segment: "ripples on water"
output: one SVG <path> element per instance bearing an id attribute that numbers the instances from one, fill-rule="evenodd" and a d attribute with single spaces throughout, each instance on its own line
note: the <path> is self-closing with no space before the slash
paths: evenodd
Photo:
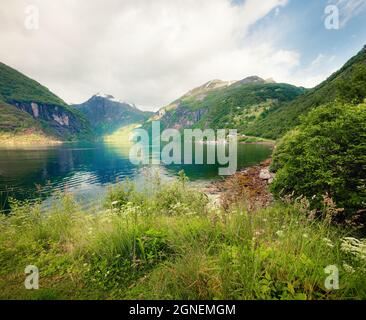
<path id="1" fill-rule="evenodd" d="M 109 186 L 128 178 L 135 181 L 138 187 L 143 185 L 145 168 L 134 166 L 129 160 L 129 145 L 125 145 L 109 143 L 98 143 L 96 144 L 66 144 L 59 146 L 15 149 L 9 148 L 0 148 L 0 208 L 5 209 L 9 208 L 8 198 L 12 197 L 19 200 L 32 200 L 42 198 L 45 206 L 49 206 L 54 198 L 55 193 L 72 192 L 84 208 L 91 208 L 99 205 Z M 217 177 L 218 165 L 178 165 L 164 166 L 157 166 L 163 179 L 170 179 L 175 177 L 182 168 L 194 184 L 205 183 Z M 256 164 L 270 156 L 271 149 L 268 145 L 238 145 L 238 169 Z"/>

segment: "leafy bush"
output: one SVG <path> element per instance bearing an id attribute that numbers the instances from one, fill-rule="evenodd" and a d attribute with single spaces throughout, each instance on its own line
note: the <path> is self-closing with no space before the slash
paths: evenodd
<path id="1" fill-rule="evenodd" d="M 337 98 L 342 102 L 362 103 L 366 96 L 366 66 L 363 64 L 353 70 L 351 77 L 347 80 L 343 79 L 336 82 L 337 88 Z"/>
<path id="2" fill-rule="evenodd" d="M 296 196 L 306 196 L 316 208 L 321 208 L 322 197 L 327 194 L 335 201 L 338 207 L 345 208 L 347 213 L 354 213 L 358 210 L 365 208 L 366 202 L 366 105 L 345 105 L 338 103 L 333 103 L 318 108 L 309 113 L 307 117 L 302 119 L 302 124 L 296 129 L 288 133 L 282 140 L 274 153 L 272 169 L 278 172 L 271 189 L 278 196 L 292 193 Z"/>

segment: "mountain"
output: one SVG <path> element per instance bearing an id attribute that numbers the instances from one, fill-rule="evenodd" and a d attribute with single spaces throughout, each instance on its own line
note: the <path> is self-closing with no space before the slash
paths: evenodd
<path id="1" fill-rule="evenodd" d="M 192 127 L 195 128 L 237 128 L 240 132 L 244 132 L 249 125 L 257 119 L 261 118 L 272 109 L 277 107 L 280 103 L 290 101 L 294 99 L 305 91 L 305 89 L 286 84 L 277 84 L 271 79 L 265 80 L 257 76 L 251 76 L 239 81 L 233 81 L 227 82 L 219 80 L 213 80 L 205 84 L 190 91 L 167 106 L 159 110 L 150 120 L 160 120 L 164 128 L 170 127 L 179 129 Z"/>
<path id="2" fill-rule="evenodd" d="M 276 82 L 272 79 L 269 79 L 265 80 L 257 76 L 250 76 L 235 82 L 234 85 L 249 84 L 261 84 L 270 83 L 274 83 Z"/>
<path id="3" fill-rule="evenodd" d="M 81 112 L 89 121 L 95 133 L 99 135 L 108 134 L 124 126 L 136 123 L 142 123 L 148 119 L 153 113 L 139 110 L 135 105 L 115 99 L 112 95 L 104 94 L 96 94 L 82 104 L 73 105 L 73 107 Z"/>
<path id="4" fill-rule="evenodd" d="M 70 140 L 90 138 L 92 136 L 88 122 L 77 110 L 69 106 L 61 99 L 51 92 L 45 87 L 14 69 L 0 62 L 0 133 L 19 134 L 35 133 L 53 138 L 59 140 Z"/>
<path id="5" fill-rule="evenodd" d="M 319 85 L 303 94 L 291 102 L 281 104 L 269 111 L 265 117 L 257 119 L 247 128 L 246 132 L 252 135 L 275 139 L 282 136 L 285 133 L 299 124 L 301 116 L 305 115 L 311 110 L 323 104 L 334 101 L 336 99 L 342 102 L 352 102 L 361 103 L 366 97 L 366 45 L 357 55 L 352 58 L 338 71 L 333 74 L 327 79 Z"/>

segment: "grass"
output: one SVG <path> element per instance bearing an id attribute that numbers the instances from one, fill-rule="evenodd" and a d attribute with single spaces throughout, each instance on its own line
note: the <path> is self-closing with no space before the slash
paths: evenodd
<path id="1" fill-rule="evenodd" d="M 17 134 L 12 133 L 4 133 L 0 132 L 0 137 L 1 145 L 4 146 L 10 146 L 17 145 L 15 146 L 24 145 L 53 145 L 62 143 L 54 138 L 45 136 L 43 133 L 37 132 L 30 132 L 15 133 Z"/>
<path id="2" fill-rule="evenodd" d="M 39 205 L 13 202 L 11 216 L 0 216 L 0 299 L 366 299 L 366 257 L 361 241 L 343 239 L 351 234 L 345 229 L 330 225 L 327 221 L 310 218 L 306 202 L 302 201 L 275 203 L 271 207 L 248 213 L 244 202 L 239 202 L 227 211 L 211 206 L 203 194 L 186 186 L 186 177 L 182 174 L 177 181 L 168 185 L 153 176 L 147 179 L 146 190 L 136 191 L 132 182 L 126 182 L 111 189 L 105 202 L 104 212 L 84 212 L 70 195 L 62 196 L 48 212 L 44 213 Z M 26 290 L 24 286 L 24 268 L 31 263 L 40 269 L 40 290 Z M 329 265 L 337 265 L 340 275 L 339 290 L 327 291 L 323 285 L 327 275 L 323 269 Z"/>
<path id="3" fill-rule="evenodd" d="M 239 142 L 244 143 L 262 143 L 275 144 L 275 140 L 272 140 L 259 137 L 251 136 L 239 136 L 238 139 Z"/>

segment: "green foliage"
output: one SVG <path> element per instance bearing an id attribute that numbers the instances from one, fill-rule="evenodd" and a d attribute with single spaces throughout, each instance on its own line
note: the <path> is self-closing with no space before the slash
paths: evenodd
<path id="1" fill-rule="evenodd" d="M 122 222 L 120 217 L 112 217 L 113 224 L 112 229 L 108 231 L 108 236 L 103 229 L 97 230 L 86 251 L 83 256 L 85 262 L 84 266 L 86 270 L 85 278 L 95 290 L 100 290 L 113 292 L 113 295 L 121 294 L 122 290 L 126 286 L 137 280 L 155 266 L 169 257 L 174 252 L 167 239 L 166 233 L 160 230 L 153 229 L 142 223 L 126 224 Z"/>
<path id="2" fill-rule="evenodd" d="M 299 205 L 280 205 L 251 214 L 239 207 L 224 216 L 219 215 L 219 221 L 198 227 L 197 221 L 187 221 L 187 229 L 206 228 L 204 234 L 201 238 L 181 236 L 181 232 L 177 233 L 174 243 L 179 243 L 182 252 L 176 259 L 166 261 L 151 272 L 147 278 L 129 291 L 127 298 L 160 299 L 324 299 L 350 298 L 355 292 L 360 297 L 365 295 L 364 263 L 359 261 L 355 264 L 341 248 L 341 232 L 332 229 L 326 223 L 312 221 L 302 214 Z M 338 291 L 327 291 L 324 287 L 325 274 L 323 269 L 330 264 L 339 265 L 342 288 Z M 352 266 L 346 270 L 343 265 Z"/>
<path id="3" fill-rule="evenodd" d="M 0 94 L 4 101 L 9 102 L 13 101 L 22 102 L 36 102 L 61 106 L 67 107 L 66 103 L 51 92 L 48 89 L 37 82 L 25 76 L 19 72 L 0 62 Z"/>
<path id="4" fill-rule="evenodd" d="M 316 87 L 306 92 L 298 97 L 293 101 L 288 103 L 281 103 L 275 108 L 270 109 L 266 116 L 258 119 L 251 124 L 245 132 L 249 135 L 260 136 L 272 139 L 276 139 L 282 136 L 288 131 L 299 125 L 301 116 L 305 115 L 313 109 L 321 105 L 329 103 L 337 99 L 345 103 L 361 103 L 366 97 L 366 68 L 365 64 L 366 58 L 366 46 L 355 56 L 351 59 L 338 71 L 332 75 L 326 80 Z"/>
<path id="5" fill-rule="evenodd" d="M 213 93 L 204 101 L 210 108 L 208 113 L 204 115 L 198 124 L 200 126 L 205 123 L 209 123 L 209 128 L 236 128 L 241 132 L 245 132 L 249 123 L 261 116 L 262 113 L 274 107 L 280 102 L 292 100 L 304 91 L 300 88 L 284 84 L 251 84 L 230 88 L 222 92 Z M 260 112 L 256 111 L 255 108 L 261 108 Z"/>
<path id="6" fill-rule="evenodd" d="M 0 132 L 9 132 L 15 135 L 23 134 L 23 137 L 30 132 L 36 132 L 48 137 L 56 137 L 60 140 L 91 139 L 92 135 L 87 121 L 79 111 L 69 106 L 61 99 L 51 92 L 45 87 L 12 68 L 0 62 Z M 50 122 L 44 119 L 35 119 L 29 114 L 17 109 L 14 105 L 18 103 L 32 103 L 30 102 L 56 107 L 60 110 L 64 110 L 68 115 L 76 120 L 73 125 L 59 132 L 54 128 L 51 127 Z"/>
<path id="7" fill-rule="evenodd" d="M 240 136 L 238 139 L 239 142 L 248 143 L 267 143 L 274 144 L 275 142 L 275 141 L 259 137 L 247 136 Z"/>
<path id="8" fill-rule="evenodd" d="M 327 194 L 335 201 L 338 207 L 345 208 L 347 212 L 353 213 L 358 210 L 365 208 L 366 200 L 366 104 L 356 105 L 333 103 L 318 108 L 309 113 L 307 117 L 302 119 L 302 124 L 296 129 L 290 132 L 283 138 L 274 154 L 272 167 L 278 173 L 272 186 L 272 190 L 277 196 L 292 193 L 296 196 L 307 196 L 316 208 L 321 208 L 322 197 Z"/>
<path id="9" fill-rule="evenodd" d="M 30 128 L 41 131 L 41 127 L 39 123 L 35 120 L 34 120 L 32 116 L 27 113 L 21 111 L 15 107 L 4 103 L 0 101 L 0 132 L 16 133 L 20 133 Z"/>
<path id="10" fill-rule="evenodd" d="M 351 102 L 355 104 L 362 103 L 366 97 L 366 65 L 362 64 L 353 70 L 351 77 L 347 81 L 343 79 L 336 82 L 337 88 L 337 96 L 338 100 L 346 103 Z"/>
<path id="11" fill-rule="evenodd" d="M 207 197 L 202 193 L 187 187 L 188 179 L 182 171 L 178 179 L 170 183 L 162 184 L 159 178 L 147 180 L 145 187 L 145 192 L 143 193 L 137 191 L 134 184 L 128 180 L 114 186 L 110 189 L 106 198 L 105 207 L 123 211 L 127 207 L 134 206 L 145 215 L 154 215 L 158 214 L 169 215 L 193 215 L 203 213 L 208 202 Z M 149 198 L 145 197 L 144 194 L 150 194 Z"/>
<path id="12" fill-rule="evenodd" d="M 178 108 L 171 108 L 162 119 L 162 123 L 164 127 L 174 127 L 175 123 L 181 121 L 182 117 L 187 117 L 189 121 L 194 122 L 193 128 L 210 128 L 214 129 L 223 128 L 236 128 L 241 132 L 245 132 L 248 125 L 258 118 L 262 117 L 281 102 L 290 101 L 304 92 L 304 89 L 286 84 L 279 84 L 267 83 L 265 84 L 247 84 L 233 85 L 226 88 L 219 88 L 206 93 L 203 97 L 191 96 L 184 97 L 179 100 Z M 200 120 L 196 120 L 196 111 L 201 113 Z"/>
<path id="13" fill-rule="evenodd" d="M 172 206 L 177 196 L 169 193 L 173 200 L 164 202 L 157 207 L 155 193 L 140 192 L 126 186 L 120 199 L 125 199 L 126 194 L 141 193 L 138 199 L 145 198 L 144 203 L 154 208 L 146 212 L 140 205 L 129 202 L 117 208 L 112 207 L 97 213 L 83 212 L 70 196 L 62 197 L 44 213 L 38 204 L 12 202 L 12 213 L 8 216 L 0 216 L 0 298 L 9 299 L 277 299 L 366 299 L 366 254 L 363 240 L 351 238 L 348 230 L 336 228 L 324 220 L 317 221 L 310 218 L 311 211 L 306 202 L 300 201 L 290 204 L 279 203 L 255 213 L 248 212 L 239 204 L 226 211 L 206 207 L 196 214 L 184 214 L 179 207 Z M 24 267 L 30 264 L 35 265 L 40 269 L 40 290 L 24 290 Z M 340 290 L 327 291 L 324 286 L 325 274 L 324 267 L 336 264 L 340 273 Z M 177 183 L 181 188 L 174 191 L 184 194 L 191 191 L 182 173 Z M 158 179 L 154 186 L 160 186 L 158 193 L 166 187 Z"/>

